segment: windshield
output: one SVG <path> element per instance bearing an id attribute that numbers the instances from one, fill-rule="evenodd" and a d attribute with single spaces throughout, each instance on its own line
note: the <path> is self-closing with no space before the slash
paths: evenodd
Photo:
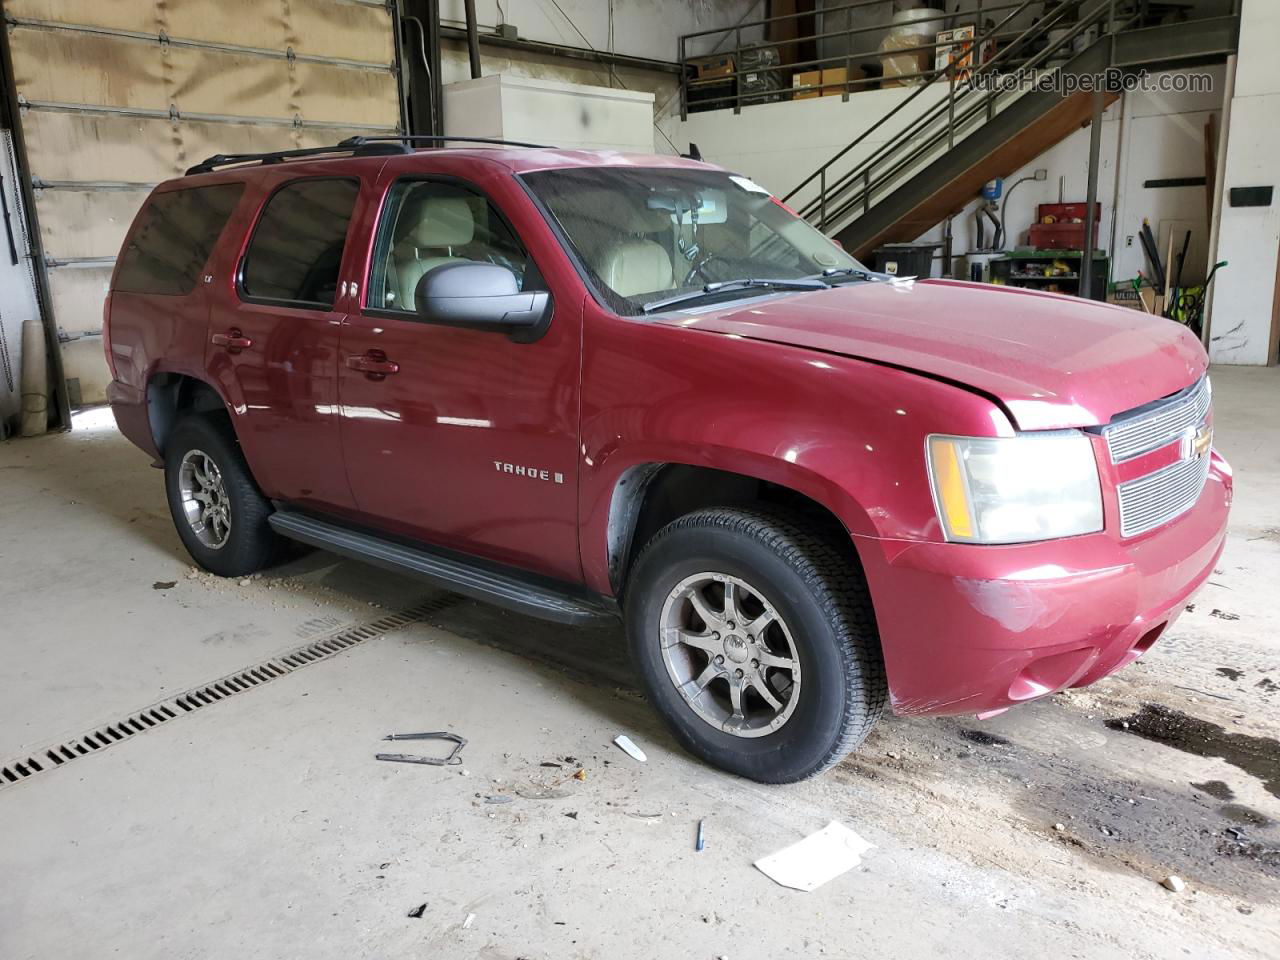
<path id="1" fill-rule="evenodd" d="M 759 295 L 763 284 L 741 284 L 700 294 L 709 285 L 745 280 L 782 281 L 861 272 L 862 266 L 812 226 L 792 214 L 761 187 L 746 178 L 712 170 L 649 168 L 570 168 L 529 173 L 522 177 L 558 222 L 595 286 L 617 313 L 633 316 L 686 293 L 699 303 Z"/>

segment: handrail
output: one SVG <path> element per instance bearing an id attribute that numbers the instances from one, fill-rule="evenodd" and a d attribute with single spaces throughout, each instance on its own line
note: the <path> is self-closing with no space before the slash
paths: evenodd
<path id="1" fill-rule="evenodd" d="M 757 20 L 740 22 L 734 27 L 745 28 L 765 25 L 775 22 L 806 17 L 812 17 L 820 13 L 825 14 L 841 12 L 846 10 L 870 6 L 882 6 L 885 0 L 855 0 L 855 2 L 829 7 L 825 7 L 821 10 L 808 10 L 762 18 Z M 731 32 L 736 28 L 709 28 L 701 31 L 685 34 L 684 38 L 693 38 Z"/>
<path id="2" fill-rule="evenodd" d="M 820 11 L 806 11 L 779 15 L 752 21 L 741 21 L 730 27 L 713 28 L 679 36 L 678 63 L 681 79 L 679 90 L 681 119 L 687 119 L 690 90 L 720 82 L 735 81 L 737 92 L 718 97 L 700 98 L 702 105 L 732 101 L 736 114 L 746 99 L 748 103 L 762 95 L 743 94 L 736 80 L 748 74 L 791 72 L 800 67 L 828 64 L 842 58 L 849 65 L 857 58 L 851 53 L 841 58 L 820 58 L 775 65 L 763 65 L 751 70 L 737 69 L 743 50 L 760 46 L 757 42 L 743 43 L 742 30 L 781 21 L 830 14 L 862 7 L 882 5 L 885 0 L 863 0 L 834 7 L 825 7 Z M 689 40 L 718 34 L 723 38 L 734 36 L 734 70 L 709 78 L 689 79 L 688 70 L 691 58 L 688 49 Z M 860 27 L 853 27 L 770 41 L 766 46 L 778 48 L 817 41 L 885 31 L 884 23 Z M 1012 10 L 1020 12 L 1039 0 L 1007 0 L 1003 3 L 988 1 L 979 3 L 976 15 Z M 956 45 L 937 42 L 898 49 L 894 53 L 906 53 Z M 841 86 L 846 100 L 851 87 L 865 85 L 873 80 L 846 80 Z M 935 70 L 900 75 L 899 80 L 932 75 Z M 937 18 L 944 19 L 953 15 L 940 10 Z M 994 38 L 995 33 L 982 36 L 984 43 Z M 1006 17 L 1001 26 L 1012 18 Z"/>
<path id="3" fill-rule="evenodd" d="M 936 71 L 932 80 L 919 86 L 916 91 L 888 112 L 851 142 L 831 157 L 808 177 L 789 192 L 782 198 L 784 203 L 815 180 L 835 163 L 850 152 L 932 86 L 937 80 L 949 71 Z M 1031 6 L 1037 0 L 1027 0 L 988 33 L 972 41 L 975 54 L 981 49 L 981 44 L 990 40 L 990 34 L 1000 29 L 1020 13 Z M 993 63 L 1013 47 L 1008 47 L 989 62 Z"/>
<path id="4" fill-rule="evenodd" d="M 783 198 L 788 199 L 818 179 L 820 193 L 801 207 L 800 214 L 810 220 L 817 217 L 820 229 L 845 218 L 861 204 L 864 212 L 870 208 L 871 197 L 914 166 L 917 161 L 940 147 L 944 139 L 953 144 L 957 130 L 966 130 L 977 115 L 992 108 L 997 94 L 980 91 L 971 81 L 956 95 L 955 68 L 947 70 L 951 83 L 950 95 L 916 119 L 905 129 L 831 184 L 826 184 L 827 172 L 833 164 L 864 140 L 886 120 L 912 100 L 914 95 L 826 162 Z M 1101 0 L 1098 6 L 1084 16 L 1071 30 L 1021 65 L 1022 69 L 1037 69 L 1105 18 L 1110 24 L 1107 35 L 1126 29 L 1144 16 L 1140 3 L 1136 12 L 1121 23 L 1115 19 L 1116 0 Z M 1059 8 L 1057 15 L 1044 18 L 1023 33 L 1021 37 L 986 64 L 966 71 L 973 75 L 995 72 L 1000 60 L 1023 45 L 1047 34 L 1067 11 L 1077 12 L 1088 0 Z M 947 125 L 926 136 L 925 132 L 946 115 Z M 872 174 L 878 166 L 889 162 L 893 165 L 873 178 Z M 834 210 L 829 207 L 833 200 L 841 200 Z M 975 93 L 980 94 L 977 101 L 968 100 Z M 964 103 L 961 113 L 957 116 L 957 105 Z M 890 160 L 905 151 L 906 155 Z"/>

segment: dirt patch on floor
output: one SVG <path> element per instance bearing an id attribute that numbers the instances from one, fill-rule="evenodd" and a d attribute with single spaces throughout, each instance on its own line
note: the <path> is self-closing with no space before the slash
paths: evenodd
<path id="1" fill-rule="evenodd" d="M 1133 756 L 1107 740 L 1103 716 L 1087 716 L 1065 702 L 1036 705 L 1039 727 L 1033 743 L 1023 741 L 1010 723 L 998 735 L 957 720 L 891 721 L 833 773 L 839 780 L 872 782 L 884 809 L 874 813 L 885 829 L 899 833 L 909 820 L 913 832 L 958 858 L 982 865 L 994 864 L 1030 878 L 1071 878 L 1070 855 L 1084 855 L 1108 872 L 1139 876 L 1155 883 L 1175 873 L 1199 890 L 1220 893 L 1247 910 L 1280 896 L 1280 835 L 1270 815 L 1235 801 L 1238 792 L 1226 781 L 1187 781 L 1181 788 L 1162 779 L 1169 767 L 1153 757 L 1150 776 L 1117 776 L 1118 770 L 1133 771 Z M 1071 749 L 1071 744 L 1106 744 L 1085 750 Z M 1053 846 L 1061 847 L 1066 861 L 1053 858 Z"/>
<path id="2" fill-rule="evenodd" d="M 1105 722 L 1108 728 L 1140 736 L 1201 757 L 1220 758 L 1259 779 L 1271 794 L 1280 798 L 1280 742 L 1274 739 L 1226 731 L 1220 726 L 1163 705 L 1147 703 L 1138 712 L 1126 717 L 1112 719 Z"/>

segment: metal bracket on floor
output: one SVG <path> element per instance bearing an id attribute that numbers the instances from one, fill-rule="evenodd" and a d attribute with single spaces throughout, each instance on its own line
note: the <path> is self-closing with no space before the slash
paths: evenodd
<path id="1" fill-rule="evenodd" d="M 436 758 L 404 754 L 378 753 L 375 758 L 383 761 L 413 763 L 431 765 L 453 765 L 462 764 L 460 753 L 468 741 L 460 736 L 449 732 L 424 732 L 420 733 L 398 734 L 387 735 L 382 739 L 390 741 L 413 740 L 445 740 L 453 742 L 455 746 L 448 756 L 443 758 Z"/>

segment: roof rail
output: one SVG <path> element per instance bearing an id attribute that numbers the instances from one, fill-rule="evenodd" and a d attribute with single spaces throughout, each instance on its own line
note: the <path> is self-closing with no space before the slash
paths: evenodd
<path id="1" fill-rule="evenodd" d="M 221 154 L 214 155 L 187 169 L 186 176 L 212 172 L 219 167 L 246 163 L 273 164 L 292 159 L 342 153 L 358 156 L 382 156 L 412 153 L 411 144 L 420 142 L 443 144 L 453 142 L 473 143 L 541 149 L 546 145 L 481 137 L 422 135 L 353 136 L 331 146 L 295 149 L 261 153 Z"/>

